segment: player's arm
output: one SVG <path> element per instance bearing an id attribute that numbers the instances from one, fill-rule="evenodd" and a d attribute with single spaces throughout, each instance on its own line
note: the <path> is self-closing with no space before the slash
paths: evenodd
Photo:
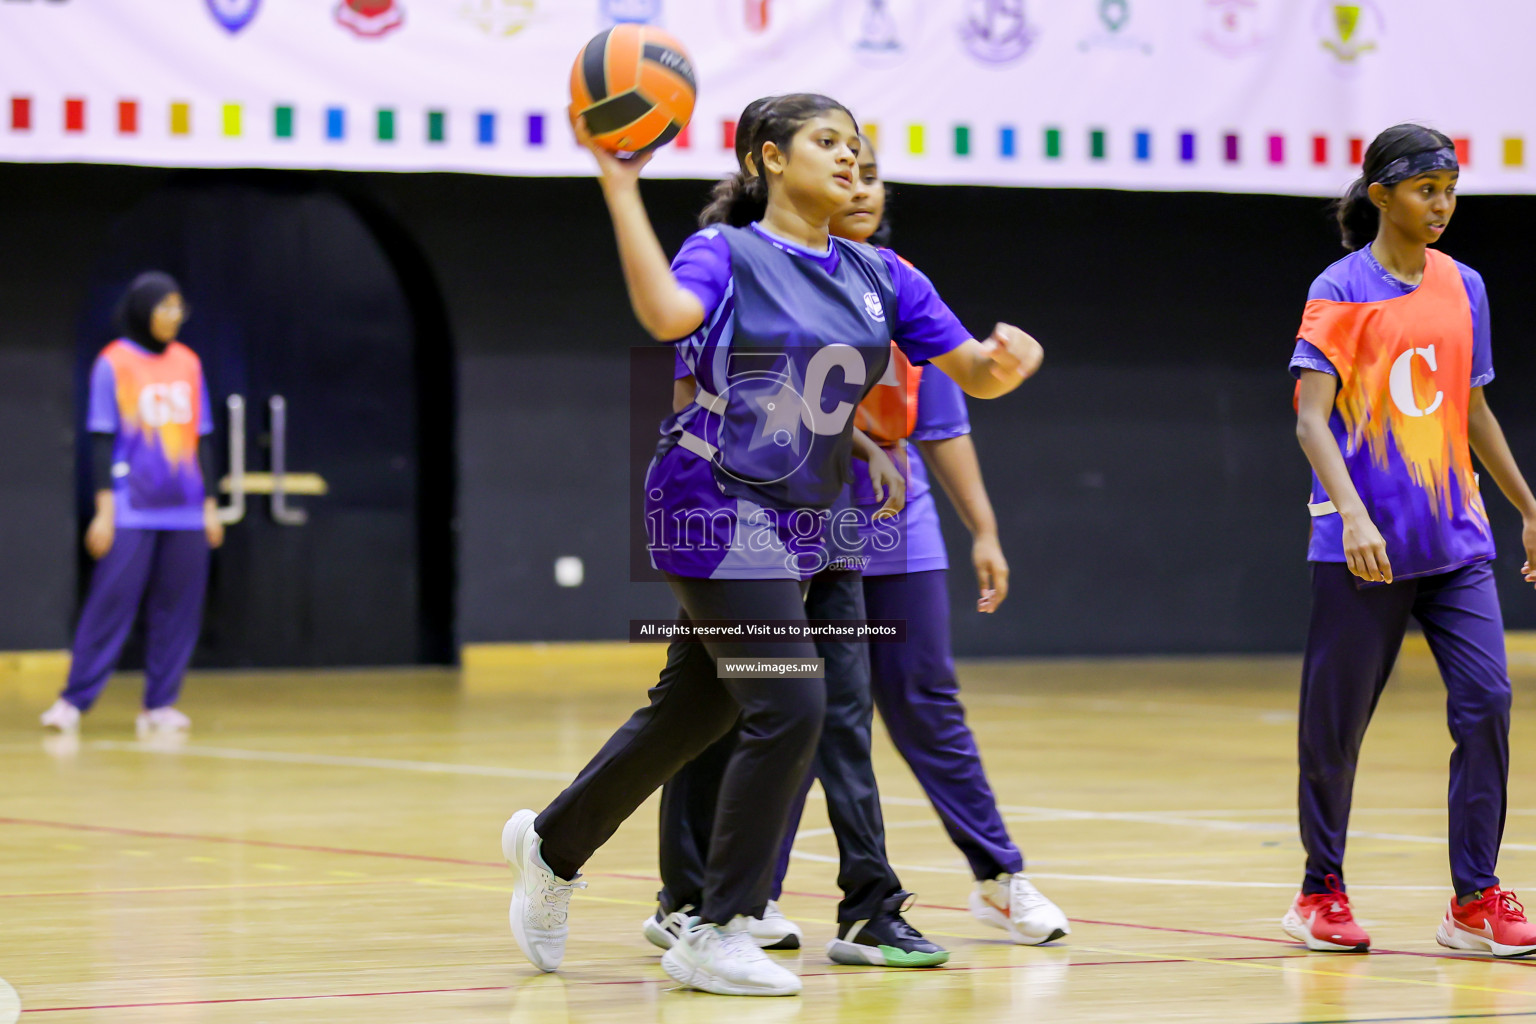
<path id="1" fill-rule="evenodd" d="M 1032 336 L 1012 325 L 998 323 L 986 341 L 968 340 L 945 354 L 932 358 L 931 362 L 957 383 L 966 394 L 981 399 L 1000 397 L 1010 392 L 1040 368 L 1044 357 L 1042 346 Z"/>
<path id="2" fill-rule="evenodd" d="M 92 493 L 99 499 L 103 497 L 110 500 L 113 494 L 112 466 L 115 444 L 115 434 L 103 432 L 92 432 L 90 436 L 91 442 L 91 463 Z"/>
<path id="3" fill-rule="evenodd" d="M 1468 413 L 1468 437 L 1471 448 L 1506 497 L 1523 516 L 1522 545 L 1526 553 L 1526 560 L 1521 570 L 1527 582 L 1536 582 L 1536 501 L 1514 458 L 1501 427 L 1487 402 L 1483 386 L 1471 389 Z"/>
<path id="4" fill-rule="evenodd" d="M 873 516 L 877 519 L 887 518 L 900 512 L 905 504 L 906 479 L 903 473 L 891 456 L 863 431 L 856 427 L 852 431 L 852 456 L 868 463 L 868 470 L 873 494 L 876 500 L 883 503 Z"/>
<path id="5" fill-rule="evenodd" d="M 941 485 L 973 539 L 972 556 L 979 587 L 978 611 L 986 613 L 994 612 L 1007 597 L 1009 582 L 1009 569 L 1000 545 L 996 517 L 984 484 L 974 444 L 968 433 L 945 439 L 917 442 L 929 467 Z"/>
<path id="6" fill-rule="evenodd" d="M 1354 485 L 1329 425 L 1338 389 L 1338 378 L 1327 372 L 1303 368 L 1300 373 L 1298 399 L 1297 438 L 1314 471 L 1341 519 L 1344 554 L 1349 571 L 1364 580 L 1391 583 L 1392 575 L 1384 540 L 1372 521 Z"/>
<path id="7" fill-rule="evenodd" d="M 94 496 L 94 514 L 87 527 L 84 542 L 88 552 L 94 559 L 100 559 L 110 550 L 114 542 L 115 528 L 115 495 L 112 482 L 111 470 L 115 441 L 115 435 L 103 433 L 91 433 L 92 462 L 92 481 Z"/>
<path id="8" fill-rule="evenodd" d="M 214 460 L 211 434 L 204 433 L 200 436 L 198 446 L 198 459 L 204 485 L 205 496 L 203 505 L 204 529 L 210 548 L 216 549 L 222 546 L 225 535 L 225 528 L 221 517 L 216 494 L 217 478 L 214 473 Z"/>
<path id="9" fill-rule="evenodd" d="M 679 285 L 646 213 L 639 191 L 639 172 L 650 159 L 650 153 L 623 160 L 594 144 L 582 118 L 575 122 L 576 139 L 593 153 L 599 165 L 601 187 L 612 218 L 621 264 L 632 307 L 641 325 L 657 340 L 670 341 L 688 336 L 702 324 L 706 313 L 699 298 Z"/>
<path id="10" fill-rule="evenodd" d="M 203 512 L 204 530 L 210 548 L 217 549 L 223 545 L 225 531 L 217 500 L 217 478 L 214 471 L 213 433 L 214 427 L 211 411 L 212 407 L 206 379 L 202 374 L 199 361 L 198 382 L 201 416 L 197 449 L 197 457 L 204 490 Z"/>
<path id="11" fill-rule="evenodd" d="M 851 436 L 853 457 L 870 464 L 883 453 L 879 446 L 871 437 L 858 427 L 853 427 Z"/>
<path id="12" fill-rule="evenodd" d="M 120 426 L 117 410 L 115 372 L 110 361 L 103 355 L 94 363 L 89 393 L 89 409 L 86 426 L 91 438 L 91 461 L 94 514 L 87 528 L 84 543 L 93 558 L 100 559 L 110 550 L 114 542 L 115 526 L 115 497 L 112 470 L 116 433 Z"/>

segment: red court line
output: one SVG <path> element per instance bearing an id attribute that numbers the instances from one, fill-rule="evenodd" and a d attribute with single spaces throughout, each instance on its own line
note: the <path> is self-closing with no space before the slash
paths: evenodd
<path id="1" fill-rule="evenodd" d="M 253 883 L 244 883 L 229 885 L 201 885 L 35 892 L 31 893 L 18 892 L 0 893 L 0 899 L 53 898 L 60 897 L 114 895 L 155 895 L 166 893 L 213 891 L 230 892 L 277 888 L 316 887 L 340 887 L 364 885 L 397 885 L 406 880 L 395 878 L 379 878 L 324 881 Z"/>
<path id="2" fill-rule="evenodd" d="M 1296 947 L 1302 945 L 1293 940 L 1210 931 L 1084 919 L 1070 919 L 1077 923 L 1162 932 L 1186 934 L 1207 937 L 1216 937 L 1286 945 Z M 1460 955 L 1452 953 L 1437 953 L 1373 947 L 1366 955 L 1376 956 L 1387 955 L 1399 955 L 1440 960 L 1449 960 L 1473 962 L 1502 962 L 1527 966 L 1536 966 L 1526 961 L 1504 960 L 1497 958 Z M 1326 958 L 1331 955 L 1356 956 L 1363 954 L 1323 954 L 1310 954 Z"/>
<path id="3" fill-rule="evenodd" d="M 43 820 L 0 817 L 0 825 L 19 825 L 147 838 L 174 839 L 310 852 L 314 852 L 483 867 L 503 867 L 504 861 L 492 862 L 435 856 L 267 841 L 235 837 L 142 830 L 108 826 L 90 825 Z"/>
<path id="4" fill-rule="evenodd" d="M 1302 945 L 1294 940 L 1214 931 L 1078 918 L 1071 918 L 1072 923 L 1131 929 L 1278 944 L 1296 948 Z M 1498 958 L 1380 948 L 1373 947 L 1367 955 L 1399 955 L 1433 959 L 1473 962 L 1502 962 L 1536 968 L 1536 962 L 1521 960 L 1502 960 Z M 921 902 L 914 905 L 920 908 L 969 913 L 968 908 Z M 800 892 L 790 892 L 791 895 L 828 899 L 841 899 L 836 895 Z M 1300 955 L 1320 955 L 1326 957 L 1331 954 L 1307 954 Z M 1236 958 L 1208 958 L 1213 959 L 1240 959 Z M 640 877 L 627 875 L 618 877 Z M 1362 955 L 1358 954 L 1337 954 L 1342 955 Z"/>
<path id="5" fill-rule="evenodd" d="M 1077 923 L 1133 929 L 1186 934 L 1208 937 L 1217 937 L 1280 944 L 1296 947 L 1302 945 L 1294 940 L 1236 934 L 1220 932 L 1084 919 L 1070 919 Z M 1472 962 L 1501 962 L 1530 967 L 1536 965 L 1528 961 L 1461 955 L 1450 953 L 1437 953 L 1373 947 L 1367 955 L 1399 955 L 1440 960 L 1450 960 Z M 1326 958 L 1331 955 L 1356 956 L 1362 954 L 1323 954 L 1311 954 Z"/>
<path id="6" fill-rule="evenodd" d="M 277 888 L 316 887 L 332 887 L 337 888 L 410 884 L 422 881 L 412 877 L 388 877 L 284 882 L 217 884 L 135 888 L 0 893 L 0 899 L 58 898 L 79 896 L 120 895 L 139 895 L 152 896 L 161 894 L 205 891 L 224 892 L 239 892 Z M 490 880 L 485 875 L 441 880 L 442 881 Z M 497 875 L 496 879 L 504 879 L 506 875 Z M 441 881 L 437 879 L 425 879 L 429 882 Z"/>
<path id="7" fill-rule="evenodd" d="M 28 1008 L 23 1008 L 22 1013 L 32 1013 L 86 1011 L 126 1008 L 155 1008 L 164 1007 L 255 1003 L 273 1001 L 292 1001 L 345 998 L 358 998 L 428 994 L 446 994 L 493 991 L 506 991 L 509 986 L 480 986 L 478 987 L 316 994 L 277 996 L 262 996 L 193 1000 Z"/>
<path id="8" fill-rule="evenodd" d="M 1499 1019 L 1536 1016 L 1536 1011 L 1500 1012 L 1446 1014 L 1408 1017 L 1336 1018 L 1321 1021 L 1281 1022 L 1281 1024 L 1406 1024 L 1406 1022 L 1424 1022 Z"/>
<path id="9" fill-rule="evenodd" d="M 1215 937 L 1296 946 L 1294 940 L 1201 930 L 1076 918 L 1071 918 L 1073 923 L 1193 935 L 1205 937 Z M 914 906 L 925 909 L 935 909 L 969 914 L 969 908 L 935 903 L 917 902 Z M 840 896 L 817 893 L 786 891 L 788 895 L 826 899 L 840 899 Z M 643 876 L 621 875 L 615 877 L 638 878 Z M 1436 954 L 1414 954 L 1428 956 Z M 1395 952 L 1383 950 L 1378 952 Z"/>
<path id="10" fill-rule="evenodd" d="M 1292 946 L 1299 945 L 1295 940 L 1237 934 L 1204 930 L 1112 922 L 1087 919 L 1071 919 L 1077 923 L 1184 934 L 1206 937 L 1217 937 L 1287 945 Z M 1373 952 L 1397 952 L 1385 950 L 1376 950 Z"/>
<path id="11" fill-rule="evenodd" d="M 23 1013 L 86 1011 L 126 1008 L 150 1008 L 268 1002 L 273 1001 L 302 1001 L 347 998 L 362 998 L 433 994 L 451 994 L 498 991 L 511 991 L 516 987 L 503 985 L 470 987 L 272 996 L 259 996 L 212 999 L 26 1008 Z M 1159 959 L 1072 962 L 1063 966 L 1071 967 L 1113 966 L 1188 963 L 1176 958 Z M 936 969 L 948 973 L 994 970 L 1034 969 L 1050 965 L 1037 963 L 1002 965 L 948 966 Z M 619 985 L 676 985 L 672 978 L 656 978 L 614 979 L 602 981 L 576 983 L 596 986 Z M 803 972 L 800 977 L 835 977 L 853 974 L 884 974 L 884 970 L 858 968 L 840 971 Z M 1254 957 L 1212 958 L 1223 960 L 1268 960 L 1292 958 L 1296 955 Z"/>
<path id="12" fill-rule="evenodd" d="M 276 842 L 235 837 L 142 830 L 34 819 L 0 817 L 0 825 L 10 824 L 150 838 L 174 839 L 378 858 L 483 867 L 502 867 L 505 862 L 490 862 L 416 854 Z M 1087 919 L 1071 919 L 1078 923 L 1102 926 L 1297 946 L 1294 940 L 1204 930 Z M 1490 962 L 1491 958 L 1390 949 L 1372 949 L 1369 955 L 1401 955 L 1442 960 Z M 613 872 L 590 872 L 592 876 L 647 881 L 660 881 L 656 876 Z M 840 895 L 785 890 L 787 894 L 811 898 L 838 900 Z M 918 907 L 968 913 L 968 908 L 932 903 L 917 903 Z M 1533 967 L 1536 962 L 1501 960 L 1501 962 Z"/>
<path id="13" fill-rule="evenodd" d="M 1067 967 L 1085 967 L 1200 963 L 1186 959 L 1172 956 L 1158 959 L 1130 959 L 1106 961 L 1074 961 L 1063 964 L 1041 962 L 1025 964 L 983 965 L 962 965 L 946 964 L 939 967 L 914 971 L 914 976 L 926 973 L 965 973 L 986 971 L 1039 969 L 1052 966 Z M 890 973 L 890 968 L 872 968 L 850 965 L 845 970 L 802 971 L 797 975 L 802 978 L 833 977 L 884 974 Z M 607 981 L 578 983 L 594 985 L 675 984 L 671 978 L 617 979 Z M 1304 958 L 1307 954 L 1285 954 L 1272 956 L 1228 957 L 1206 958 L 1223 962 Z"/>

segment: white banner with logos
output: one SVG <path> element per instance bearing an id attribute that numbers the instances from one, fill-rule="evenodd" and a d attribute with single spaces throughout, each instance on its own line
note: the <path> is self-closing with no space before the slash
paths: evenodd
<path id="1" fill-rule="evenodd" d="M 1383 127 L 1411 118 L 1436 126 L 1458 140 L 1466 191 L 1536 193 L 1536 65 L 1527 52 L 1536 34 L 1536 3 L 1524 0 L 770 0 L 0 0 L 0 160 L 77 161 L 176 166 L 243 166 L 556 175 L 591 173 L 591 160 L 571 140 L 564 116 L 571 62 L 586 39 L 617 20 L 650 21 L 679 36 L 695 60 L 701 91 L 691 130 L 657 158 L 648 174 L 715 178 L 733 166 L 723 125 L 758 95 L 796 91 L 827 92 L 873 127 L 885 176 L 911 182 L 1335 194 L 1352 178 L 1362 145 Z"/>

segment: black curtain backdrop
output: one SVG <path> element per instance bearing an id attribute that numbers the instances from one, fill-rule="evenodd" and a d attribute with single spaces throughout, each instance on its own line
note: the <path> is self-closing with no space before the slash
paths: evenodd
<path id="1" fill-rule="evenodd" d="M 213 562 L 199 665 L 374 664 L 452 660 L 452 348 L 434 278 L 406 234 L 359 196 L 355 203 L 313 175 L 254 172 L 175 175 L 116 221 L 96 267 L 81 321 L 76 358 L 76 409 L 85 407 L 90 369 L 104 342 L 115 335 L 112 313 L 127 281 L 148 266 L 175 275 L 194 311 L 180 338 L 200 354 L 210 389 L 215 471 L 227 470 L 226 397 L 239 393 L 247 405 L 246 466 L 259 471 L 269 466 L 268 396 L 284 395 L 290 416 L 287 450 L 289 471 L 322 470 L 333 492 L 322 500 L 298 499 L 310 519 L 302 528 L 280 527 L 269 518 L 266 499 L 252 497 L 245 520 L 228 531 L 226 545 Z M 76 433 L 77 509 L 83 522 L 92 512 L 87 439 Z M 82 582 L 91 564 L 82 551 L 78 558 Z M 131 644 L 126 664 L 139 664 Z"/>
<path id="2" fill-rule="evenodd" d="M 1342 254 L 1321 200 L 1270 196 L 893 186 L 894 247 L 928 273 L 965 323 L 980 335 L 1005 319 L 1036 333 L 1048 350 L 1044 372 L 1009 399 L 970 403 L 974 432 L 1013 571 L 1013 594 L 997 616 L 976 616 L 965 532 L 940 498 L 949 543 L 956 652 L 973 655 L 1088 654 L 1298 650 L 1304 637 L 1307 603 L 1305 462 L 1295 442 L 1287 361 L 1310 279 Z M 630 583 L 632 457 L 631 402 L 650 393 L 631 373 L 631 349 L 648 344 L 629 312 L 599 191 L 592 180 L 384 174 L 316 176 L 410 241 L 453 338 L 456 370 L 456 633 L 460 642 L 620 638 L 630 617 L 667 615 L 673 606 L 664 586 Z M 0 253 L 0 427 L 8 437 L 0 501 L 0 648 L 65 646 L 71 626 L 77 524 L 73 504 L 71 349 L 90 268 L 113 218 L 166 180 L 170 172 L 129 168 L 0 165 Z M 1492 300 L 1497 378 L 1488 395 L 1528 472 L 1536 477 L 1536 408 L 1520 397 L 1536 376 L 1524 330 L 1536 301 L 1522 286 L 1524 227 L 1536 224 L 1536 197 L 1465 197 L 1443 249 L 1482 271 Z M 1536 628 L 1536 595 L 1518 581 L 1519 517 L 1490 493 L 1507 624 Z M 709 183 L 649 181 L 644 192 L 664 245 L 674 249 L 688 233 Z M 564 554 L 584 559 L 586 583 L 570 590 L 554 584 L 553 561 Z M 664 405 L 669 380 L 657 379 L 652 400 Z"/>

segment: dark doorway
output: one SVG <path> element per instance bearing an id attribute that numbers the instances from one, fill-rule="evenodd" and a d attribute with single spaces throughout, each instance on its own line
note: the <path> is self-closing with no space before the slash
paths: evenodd
<path id="1" fill-rule="evenodd" d="M 232 468 L 230 396 L 239 396 L 246 410 L 244 461 L 253 486 L 243 519 L 228 527 L 225 547 L 215 554 L 204 635 L 194 664 L 206 666 L 372 665 L 447 662 L 453 660 L 453 370 L 447 319 L 430 270 L 407 236 L 369 202 L 346 197 L 319 175 L 196 171 L 174 178 L 116 224 L 91 286 L 80 332 L 78 378 L 82 394 L 90 363 L 112 334 L 111 310 L 127 281 L 144 268 L 164 269 L 179 279 L 192 312 L 181 339 L 202 357 L 214 409 L 216 464 L 221 477 Z M 300 493 L 287 496 L 288 515 L 265 491 L 280 464 Z"/>

